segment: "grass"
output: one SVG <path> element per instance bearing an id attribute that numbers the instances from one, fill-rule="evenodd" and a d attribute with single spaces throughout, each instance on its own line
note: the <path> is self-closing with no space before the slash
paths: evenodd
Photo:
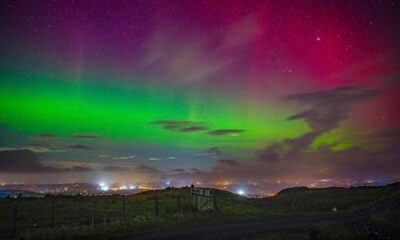
<path id="1" fill-rule="evenodd" d="M 3 235 L 3 238 L 20 239 L 107 239 L 121 236 L 196 226 L 196 225 L 255 220 L 280 219 L 295 216 L 333 214 L 352 211 L 368 206 L 387 197 L 396 192 L 398 184 L 385 187 L 368 187 L 344 189 L 340 188 L 315 189 L 297 188 L 285 190 L 273 197 L 261 199 L 249 199 L 224 191 L 216 191 L 218 209 L 214 211 L 197 211 L 191 206 L 190 188 L 162 190 L 142 193 L 123 197 L 119 195 L 86 197 L 82 196 L 69 197 L 63 196 L 48 196 L 42 199 L 0 199 L 0 234 L 10 226 L 11 213 L 14 207 L 18 208 L 16 231 L 14 235 Z M 398 216 L 390 213 L 372 216 L 371 223 L 384 225 Z M 309 235 L 300 234 L 276 233 L 268 235 L 266 239 L 301 239 Z M 317 226 L 319 232 L 342 232 L 349 237 L 352 231 L 345 228 L 336 226 L 336 231 L 330 224 Z M 158 198 L 159 211 L 157 217 L 154 197 Z M 332 212 L 333 207 L 337 208 L 339 212 Z M 122 213 L 125 207 L 125 215 Z M 54 222 L 54 228 L 50 227 Z M 52 219 L 52 208 L 54 218 Z"/>

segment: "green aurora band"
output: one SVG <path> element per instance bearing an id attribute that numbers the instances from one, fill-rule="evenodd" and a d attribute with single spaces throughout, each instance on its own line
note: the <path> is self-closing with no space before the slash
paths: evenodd
<path id="1" fill-rule="evenodd" d="M 129 87 L 116 84 L 106 83 L 97 76 L 94 82 L 91 78 L 77 81 L 72 77 L 59 77 L 68 75 L 42 74 L 34 72 L 27 72 L 16 71 L 1 72 L 0 93 L 1 123 L 28 135 L 32 135 L 48 133 L 65 136 L 75 134 L 95 134 L 110 139 L 123 142 L 138 142 L 164 145 L 170 147 L 179 147 L 201 149 L 208 148 L 213 141 L 228 142 L 233 149 L 263 147 L 269 141 L 278 141 L 288 138 L 300 136 L 310 129 L 304 121 L 286 121 L 287 117 L 291 115 L 293 111 L 279 109 L 266 105 L 251 105 L 232 97 L 218 97 L 204 91 L 186 91 L 157 86 L 149 84 L 133 84 Z M 203 131 L 190 132 L 184 133 L 167 130 L 149 123 L 164 119 L 190 121 L 206 123 L 210 130 L 223 129 L 241 129 L 246 130 L 238 135 L 232 135 L 212 136 Z"/>

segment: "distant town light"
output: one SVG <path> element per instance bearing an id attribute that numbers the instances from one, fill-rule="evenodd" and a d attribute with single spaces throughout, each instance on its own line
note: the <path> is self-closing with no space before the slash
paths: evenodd
<path id="1" fill-rule="evenodd" d="M 170 186 L 170 181 L 167 181 L 166 184 L 168 186 Z"/>
<path id="2" fill-rule="evenodd" d="M 130 185 L 129 188 L 131 190 L 136 189 L 136 186 L 132 185 Z"/>
<path id="3" fill-rule="evenodd" d="M 121 190 L 126 190 L 127 188 L 128 187 L 124 185 L 119 188 Z"/>
<path id="4" fill-rule="evenodd" d="M 99 185 L 100 187 L 104 187 L 105 185 L 105 183 L 104 182 L 100 182 Z"/>
<path id="5" fill-rule="evenodd" d="M 108 191 L 109 189 L 109 187 L 104 185 L 104 187 L 103 185 L 100 189 L 103 191 Z"/>
<path id="6" fill-rule="evenodd" d="M 241 189 L 240 188 L 237 192 L 237 194 L 241 195 L 241 196 L 245 195 L 245 191 Z"/>

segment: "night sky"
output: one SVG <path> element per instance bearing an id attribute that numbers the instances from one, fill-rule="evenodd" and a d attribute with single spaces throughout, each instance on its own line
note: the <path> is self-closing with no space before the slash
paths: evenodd
<path id="1" fill-rule="evenodd" d="M 224 181 L 245 182 L 288 180 L 299 182 L 318 179 L 389 180 L 400 176 L 400 46 L 400 1 L 238 1 L 161 1 L 1 1 L 0 16 L 0 181 L 26 183 L 168 181 L 183 183 Z"/>

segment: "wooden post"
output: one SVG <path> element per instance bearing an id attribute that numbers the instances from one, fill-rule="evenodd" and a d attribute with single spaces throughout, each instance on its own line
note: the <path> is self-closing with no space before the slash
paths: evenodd
<path id="1" fill-rule="evenodd" d="M 92 227 L 94 227 L 96 219 L 96 202 L 95 199 L 92 203 L 92 219 L 91 217 L 92 223 L 91 221 Z"/>
<path id="2" fill-rule="evenodd" d="M 104 198 L 104 207 L 102 208 L 103 216 L 103 229 L 106 229 L 107 220 L 108 206 L 107 201 L 106 199 L 108 198 Z"/>
<path id="3" fill-rule="evenodd" d="M 155 203 L 155 210 L 156 216 L 159 216 L 159 207 L 158 202 L 158 198 L 157 195 L 154 199 Z"/>
<path id="4" fill-rule="evenodd" d="M 181 209 L 181 197 L 182 196 L 178 195 L 177 203 L 178 209 Z"/>
<path id="5" fill-rule="evenodd" d="M 122 195 L 122 221 L 125 222 L 126 220 L 126 200 L 125 195 Z"/>
<path id="6" fill-rule="evenodd" d="M 18 211 L 17 206 L 16 204 L 15 204 L 12 211 L 11 220 L 11 230 L 13 234 L 16 233 L 17 216 Z"/>
<path id="7" fill-rule="evenodd" d="M 55 215 L 54 210 L 55 212 L 55 200 L 52 200 L 51 205 L 51 220 L 50 227 L 53 228 L 55 227 Z"/>
<path id="8" fill-rule="evenodd" d="M 216 195 L 214 192 L 213 197 L 213 208 L 216 210 L 218 210 L 217 202 Z"/>

